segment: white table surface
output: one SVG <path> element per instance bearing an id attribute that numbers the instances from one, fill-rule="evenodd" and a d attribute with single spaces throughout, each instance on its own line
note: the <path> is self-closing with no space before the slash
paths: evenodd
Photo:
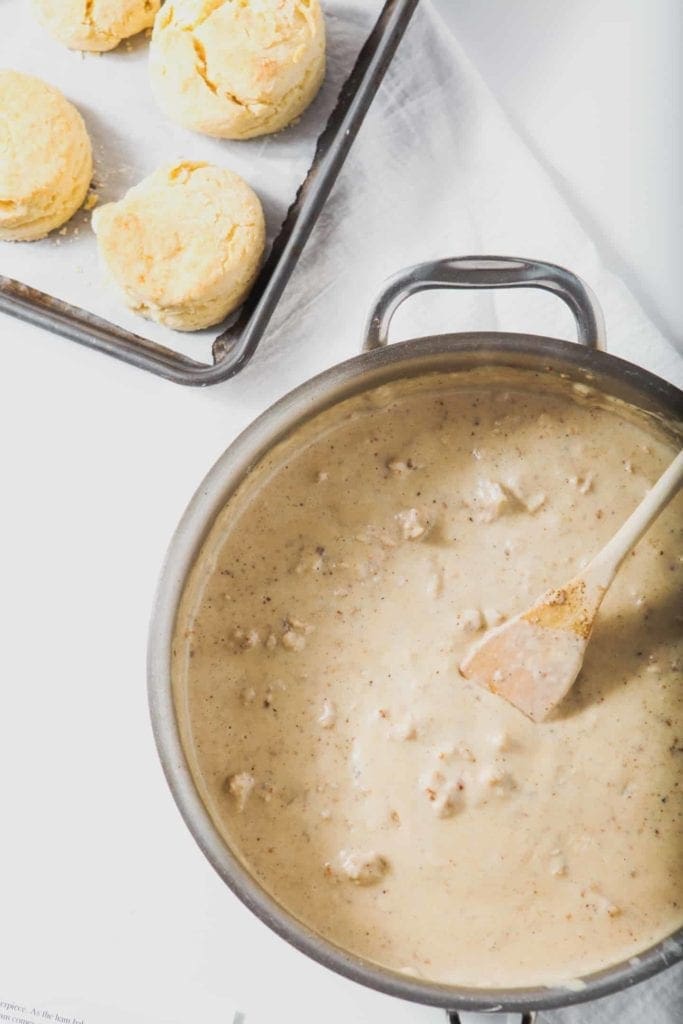
<path id="1" fill-rule="evenodd" d="M 683 346 L 683 289 L 680 282 L 683 263 L 683 70 L 683 4 L 678 0 L 572 0 L 566 3 L 531 0 L 436 0 L 438 6 L 518 129 L 547 170 L 601 250 L 604 262 L 623 278 L 655 325 L 670 339 Z"/>
<path id="2" fill-rule="evenodd" d="M 248 1024 L 283 1021 L 398 1022 L 440 1020 L 438 1012 L 392 1001 L 325 972 L 276 938 L 228 893 L 183 827 L 158 766 L 147 716 L 144 670 L 147 620 L 158 570 L 171 532 L 201 476 L 242 427 L 294 382 L 308 376 L 307 366 L 294 364 L 288 382 L 255 371 L 211 391 L 182 390 L 20 323 L 1 318 L 0 426 L 3 456 L 0 613 L 4 625 L 0 737 L 0 1000 L 93 1024 L 223 1024 L 243 1012 Z M 671 120 L 681 97 L 672 98 L 673 27 L 680 15 L 678 0 L 580 0 L 548 10 L 547 0 L 440 1 L 469 52 L 594 232 L 605 259 L 623 272 L 658 325 L 680 324 L 680 223 L 673 176 L 681 161 Z"/>

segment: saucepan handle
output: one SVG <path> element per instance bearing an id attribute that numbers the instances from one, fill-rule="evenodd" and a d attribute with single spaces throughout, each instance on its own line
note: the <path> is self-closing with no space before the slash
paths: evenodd
<path id="1" fill-rule="evenodd" d="M 499 1024 L 533 1024 L 536 1020 L 537 1016 L 535 1012 L 525 1011 L 507 1014 L 494 1013 L 482 1014 L 484 1013 L 448 1011 L 447 1014 L 448 1024 L 494 1024 L 495 1021 Z"/>
<path id="2" fill-rule="evenodd" d="M 529 259 L 492 256 L 468 256 L 422 263 L 399 272 L 386 282 L 372 309 L 365 331 L 364 350 L 368 351 L 387 345 L 390 322 L 396 310 L 405 299 L 418 292 L 433 289 L 478 289 L 527 287 L 542 289 L 554 293 L 568 305 L 576 321 L 578 343 L 588 347 L 600 349 L 605 348 L 605 332 L 603 316 L 597 300 L 587 285 L 576 275 L 558 265 Z"/>

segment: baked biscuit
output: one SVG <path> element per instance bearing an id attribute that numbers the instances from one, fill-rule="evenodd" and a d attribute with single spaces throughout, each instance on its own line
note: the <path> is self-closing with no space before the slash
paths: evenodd
<path id="1" fill-rule="evenodd" d="M 180 0 L 168 0 L 155 19 L 150 51 L 150 71 L 153 93 L 166 116 L 192 130 L 221 138 L 242 139 L 279 131 L 299 116 L 313 100 L 323 80 L 325 67 L 325 26 L 318 0 Z"/>
<path id="2" fill-rule="evenodd" d="M 0 70 L 0 240 L 25 241 L 38 239 L 65 223 L 84 202 L 92 176 L 92 153 L 90 141 L 82 117 L 73 105 L 55 88 L 37 78 L 14 70 Z"/>
<path id="3" fill-rule="evenodd" d="M 247 293 L 258 270 L 265 245 L 265 224 L 260 200 L 242 178 L 234 172 L 205 163 L 179 162 L 159 169 L 130 190 L 119 202 L 108 204 L 94 211 L 92 221 L 102 260 L 129 307 L 142 316 L 178 330 L 198 330 L 220 322 L 239 305 Z"/>
<path id="4" fill-rule="evenodd" d="M 106 51 L 115 48 L 123 40 L 152 26 L 155 16 L 159 9 L 161 0 L 85 0 L 32 0 L 34 10 L 39 21 L 52 36 L 69 48 L 87 51 Z"/>

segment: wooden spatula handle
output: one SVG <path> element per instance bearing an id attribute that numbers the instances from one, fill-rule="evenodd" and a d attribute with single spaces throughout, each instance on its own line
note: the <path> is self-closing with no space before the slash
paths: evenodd
<path id="1" fill-rule="evenodd" d="M 630 552 L 670 500 L 674 497 L 683 484 L 683 451 L 681 451 L 649 491 L 642 501 L 609 542 L 591 562 L 584 575 L 600 583 L 604 586 L 608 586 L 626 555 Z"/>

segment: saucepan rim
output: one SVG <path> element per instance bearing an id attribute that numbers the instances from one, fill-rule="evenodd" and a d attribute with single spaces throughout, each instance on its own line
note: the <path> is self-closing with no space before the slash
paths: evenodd
<path id="1" fill-rule="evenodd" d="M 174 708 L 171 677 L 171 645 L 176 614 L 187 576 L 215 517 L 248 471 L 276 444 L 305 421 L 350 396 L 398 379 L 486 366 L 502 369 L 516 367 L 539 373 L 560 373 L 608 395 L 607 381 L 632 404 L 676 423 L 683 418 L 683 392 L 655 375 L 618 357 L 568 342 L 542 336 L 480 332 L 413 339 L 358 355 L 312 378 L 269 407 L 223 453 L 201 483 L 181 519 L 168 550 L 159 581 L 150 624 L 148 651 L 148 696 L 154 736 L 166 779 L 185 823 L 214 869 L 243 903 L 281 937 L 319 963 L 356 982 L 397 997 L 450 1010 L 501 1012 L 554 1008 L 599 998 L 633 985 L 683 959 L 683 928 L 629 961 L 607 968 L 567 986 L 502 989 L 478 989 L 444 985 L 392 971 L 341 949 L 297 920 L 260 886 L 220 836 L 197 791 L 182 746 Z"/>

